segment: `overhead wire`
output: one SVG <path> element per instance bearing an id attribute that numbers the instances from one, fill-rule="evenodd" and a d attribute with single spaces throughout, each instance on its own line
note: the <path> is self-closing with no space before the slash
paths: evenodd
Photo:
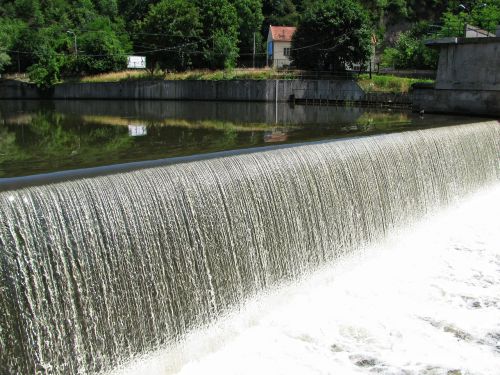
<path id="1" fill-rule="evenodd" d="M 129 53 L 117 53 L 93 54 L 81 53 L 79 50 L 78 57 L 98 57 L 121 56 L 128 56 L 132 54 L 141 54 L 146 55 L 159 52 L 179 51 L 189 46 L 207 42 L 215 37 L 211 35 L 211 37 L 190 42 L 174 46 L 159 46 L 154 43 L 143 44 L 139 43 L 135 43 L 136 46 L 142 46 L 146 50 L 140 50 Z M 30 55 L 35 56 L 40 54 L 34 51 L 25 51 L 0 48 L 1 51 L 10 53 Z M 290 48 L 290 50 L 295 50 L 295 51 L 307 49 L 315 47 L 330 41 L 330 39 L 325 39 L 325 40 L 309 45 L 296 48 Z M 261 52 L 244 52 L 239 54 L 239 56 L 267 55 L 267 53 Z M 192 54 L 193 55 L 205 53 L 206 51 L 195 50 L 197 51 L 181 51 L 186 55 Z M 153 33 L 140 33 L 146 35 L 169 36 L 175 36 L 171 34 Z M 336 49 L 344 41 L 341 41 L 334 46 L 320 50 L 327 51 Z M 56 52 L 55 56 L 71 56 L 72 54 L 61 52 Z M 341 36 L 340 38 L 344 38 L 354 31 L 349 31 Z M 93 32 L 98 32 L 103 30 L 89 30 Z M 193 36 L 188 36 L 187 38 L 193 38 Z M 218 54 L 222 55 L 225 53 L 220 53 Z"/>

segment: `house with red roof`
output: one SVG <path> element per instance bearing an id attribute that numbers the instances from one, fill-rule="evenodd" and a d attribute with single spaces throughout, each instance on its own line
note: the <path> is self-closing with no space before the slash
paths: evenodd
<path id="1" fill-rule="evenodd" d="M 289 66 L 291 62 L 290 57 L 292 37 L 296 30 L 296 27 L 282 26 L 274 26 L 270 25 L 267 41 L 267 65 L 276 68 L 281 68 Z"/>

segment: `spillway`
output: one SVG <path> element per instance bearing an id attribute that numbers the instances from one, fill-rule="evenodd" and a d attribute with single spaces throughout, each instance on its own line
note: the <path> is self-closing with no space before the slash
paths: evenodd
<path id="1" fill-rule="evenodd" d="M 498 182 L 500 178 L 500 122 L 490 122 L 308 144 L 287 148 L 158 167 L 136 171 L 0 192 L 0 373 L 94 373 L 106 371 L 133 357 L 181 339 L 188 331 L 213 321 L 248 298 L 288 280 L 294 280 L 360 247 L 381 239 L 393 229 L 405 225 L 486 185 Z"/>

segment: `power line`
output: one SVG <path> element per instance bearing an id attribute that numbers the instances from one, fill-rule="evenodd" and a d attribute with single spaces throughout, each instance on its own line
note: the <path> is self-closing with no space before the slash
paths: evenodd
<path id="1" fill-rule="evenodd" d="M 345 39 L 348 35 L 353 33 L 355 31 L 353 30 L 352 30 L 345 33 L 339 37 L 340 41 L 333 46 L 325 49 L 320 49 L 323 51 L 332 51 L 338 48 L 346 39 Z M 343 39 L 345 40 L 342 40 Z"/>
<path id="2" fill-rule="evenodd" d="M 324 41 L 310 45 L 297 48 L 291 48 L 291 50 L 300 50 L 315 47 L 313 46 L 317 46 L 325 43 L 329 40 L 326 40 Z"/>
<path id="3" fill-rule="evenodd" d="M 135 44 L 138 46 L 142 46 L 147 49 L 140 51 L 136 51 L 129 53 L 117 53 L 95 54 L 87 54 L 82 51 L 77 55 L 80 57 L 93 57 L 128 56 L 132 54 L 140 54 L 147 55 L 159 52 L 180 51 L 186 47 L 206 42 L 213 39 L 214 35 L 208 38 L 186 43 L 180 45 L 167 47 L 159 46 L 153 43 L 143 44 Z M 4 49 L 0 48 L 0 50 L 4 52 L 28 55 L 37 56 L 40 54 L 32 51 L 27 51 Z M 296 48 L 291 48 L 291 50 L 302 50 L 315 47 L 330 41 L 330 39 L 327 39 L 320 42 L 309 45 Z M 193 50 L 195 51 L 182 51 L 183 54 L 188 55 L 195 55 L 204 53 L 208 51 Z M 344 39 L 334 46 L 324 49 L 320 49 L 323 51 L 330 51 L 339 47 L 344 41 Z M 55 56 L 71 56 L 71 54 L 56 51 Z M 237 54 L 240 56 L 252 56 L 254 52 L 246 52 Z M 344 34 L 339 38 L 344 38 L 354 31 L 352 30 Z M 254 54 L 261 56 L 266 55 L 266 53 L 263 52 Z M 219 55 L 225 55 L 225 53 L 216 53 Z"/>
<path id="4" fill-rule="evenodd" d="M 187 43 L 180 45 L 172 47 L 155 48 L 149 50 L 137 51 L 133 53 L 140 54 L 149 54 L 157 52 L 161 52 L 170 51 L 180 50 L 188 46 L 193 45 L 204 42 L 206 42 L 213 38 L 213 35 L 212 37 L 194 42 Z M 118 53 L 96 54 L 90 54 L 80 53 L 79 56 L 90 57 L 96 57 L 119 56 L 129 56 L 131 53 Z M 0 49 L 5 52 L 24 54 L 37 56 L 38 53 L 31 51 L 25 51 L 4 49 Z M 58 52 L 54 54 L 57 56 L 70 56 L 69 54 L 65 53 Z M 189 51 L 186 52 L 189 53 Z"/>

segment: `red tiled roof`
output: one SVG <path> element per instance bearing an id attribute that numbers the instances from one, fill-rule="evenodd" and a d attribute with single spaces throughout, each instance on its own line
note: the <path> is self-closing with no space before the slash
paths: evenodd
<path id="1" fill-rule="evenodd" d="M 296 30 L 296 27 L 280 26 L 270 26 L 270 29 L 273 42 L 274 41 L 290 42 L 292 39 L 292 37 Z"/>

